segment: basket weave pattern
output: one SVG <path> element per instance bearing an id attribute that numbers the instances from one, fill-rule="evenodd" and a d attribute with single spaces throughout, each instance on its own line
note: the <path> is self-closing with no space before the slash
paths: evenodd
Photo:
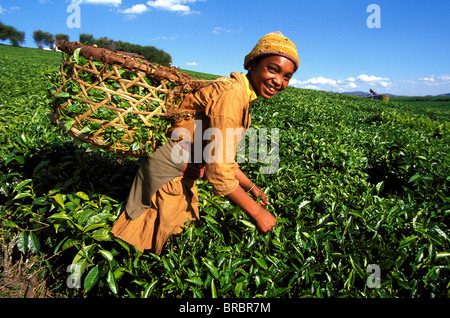
<path id="1" fill-rule="evenodd" d="M 56 104 L 55 115 L 58 125 L 65 127 L 71 135 L 79 140 L 101 148 L 111 150 L 122 155 L 137 157 L 144 156 L 156 148 L 159 140 L 167 131 L 170 126 L 168 112 L 178 109 L 186 93 L 204 86 L 205 81 L 194 80 L 188 75 L 171 68 L 156 66 L 148 62 L 104 49 L 85 46 L 78 42 L 63 41 L 58 42 L 58 47 L 67 54 L 67 58 L 61 61 L 61 70 L 62 84 L 56 91 Z M 77 48 L 81 48 L 79 55 L 83 57 L 81 64 L 73 61 L 72 55 Z M 67 123 L 72 126 L 67 128 Z"/>

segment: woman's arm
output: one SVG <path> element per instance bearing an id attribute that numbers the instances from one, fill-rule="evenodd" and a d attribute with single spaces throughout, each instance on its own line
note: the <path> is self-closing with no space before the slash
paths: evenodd
<path id="1" fill-rule="evenodd" d="M 253 183 L 238 167 L 235 171 L 235 175 L 237 180 L 238 180 L 240 185 L 246 192 L 251 194 L 256 197 L 260 196 L 261 200 L 259 203 L 263 206 L 270 205 L 270 203 L 267 199 L 266 194 Z"/>
<path id="2" fill-rule="evenodd" d="M 265 233 L 272 229 L 276 222 L 276 218 L 269 212 L 262 207 L 270 204 L 267 199 L 265 193 L 252 183 L 250 179 L 238 168 L 235 171 L 236 178 L 239 182 L 240 185 L 231 193 L 226 196 L 238 205 L 254 219 L 258 228 Z M 255 196 L 260 196 L 262 201 L 258 203 L 251 198 L 246 192 L 247 191 Z"/>
<path id="3" fill-rule="evenodd" d="M 264 233 L 266 233 L 272 229 L 275 225 L 276 219 L 271 213 L 264 209 L 261 205 L 256 202 L 248 195 L 246 193 L 242 187 L 238 186 L 234 191 L 227 195 L 227 197 L 238 205 L 252 217 L 255 221 L 258 228 Z"/>

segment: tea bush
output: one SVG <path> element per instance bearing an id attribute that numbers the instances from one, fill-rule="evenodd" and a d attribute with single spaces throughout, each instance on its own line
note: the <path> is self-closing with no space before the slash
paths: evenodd
<path id="1" fill-rule="evenodd" d="M 400 102 L 383 102 L 323 92 L 289 88 L 271 100 L 261 100 L 253 108 L 253 127 L 279 128 L 279 150 L 279 164 L 277 172 L 269 175 L 259 172 L 265 163 L 242 163 L 241 167 L 267 194 L 272 204 L 269 208 L 277 217 L 277 226 L 267 235 L 260 234 L 250 219 L 237 207 L 224 198 L 214 197 L 206 181 L 199 181 L 199 192 L 201 221 L 187 227 L 183 233 L 170 239 L 162 255 L 138 252 L 135 248 L 111 236 L 108 231 L 121 212 L 139 162 L 132 159 L 122 159 L 109 152 L 93 151 L 64 135 L 47 117 L 50 100 L 47 93 L 50 83 L 46 75 L 58 68 L 60 55 L 56 53 L 0 45 L 0 172 L 0 207 L 2 240 L 17 240 L 16 248 L 26 258 L 38 255 L 49 286 L 57 295 L 77 297 L 103 296 L 120 297 L 448 297 L 450 288 L 448 279 L 450 262 L 449 216 L 450 204 L 448 196 L 450 153 L 448 113 L 421 113 Z M 376 288 L 368 282 L 371 264 L 380 266 L 381 284 Z"/>

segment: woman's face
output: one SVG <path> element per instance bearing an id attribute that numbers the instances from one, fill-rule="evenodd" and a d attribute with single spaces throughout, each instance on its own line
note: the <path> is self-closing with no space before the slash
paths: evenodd
<path id="1" fill-rule="evenodd" d="M 282 56 L 274 55 L 270 55 L 260 58 L 256 64 L 250 66 L 247 76 L 251 84 L 257 95 L 267 99 L 271 98 L 286 88 L 295 70 L 295 64 L 290 60 Z"/>

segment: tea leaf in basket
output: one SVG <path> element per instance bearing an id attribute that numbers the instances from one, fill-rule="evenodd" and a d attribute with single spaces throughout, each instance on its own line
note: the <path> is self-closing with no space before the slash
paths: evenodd
<path id="1" fill-rule="evenodd" d="M 79 63 L 79 56 L 81 48 L 79 48 L 75 50 L 73 54 L 73 57 L 77 64 Z"/>
<path id="2" fill-rule="evenodd" d="M 132 151 L 136 151 L 136 150 L 140 149 L 141 146 L 140 143 L 136 142 L 134 143 L 133 144 L 131 148 Z"/>
<path id="3" fill-rule="evenodd" d="M 59 93 L 55 96 L 58 97 L 62 98 L 66 98 L 70 97 L 70 94 L 66 92 L 62 92 L 60 93 Z"/>
<path id="4" fill-rule="evenodd" d="M 63 114 L 62 113 L 60 120 L 63 125 L 64 129 L 66 132 L 70 130 L 75 123 L 76 122 L 75 119 L 68 117 Z"/>

